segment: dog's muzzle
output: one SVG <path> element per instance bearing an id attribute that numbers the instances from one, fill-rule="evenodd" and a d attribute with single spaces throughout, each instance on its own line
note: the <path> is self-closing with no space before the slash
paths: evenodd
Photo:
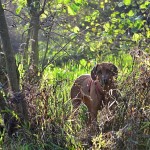
<path id="1" fill-rule="evenodd" d="M 103 86 L 108 84 L 109 81 L 108 78 L 104 77 L 101 79 L 101 83 Z"/>

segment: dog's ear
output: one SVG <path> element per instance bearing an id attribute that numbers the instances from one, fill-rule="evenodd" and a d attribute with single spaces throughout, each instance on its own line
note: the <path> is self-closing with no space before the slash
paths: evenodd
<path id="1" fill-rule="evenodd" d="M 97 66 L 99 65 L 94 66 L 94 67 L 91 71 L 91 78 L 94 80 L 96 80 L 96 76 Z"/>
<path id="2" fill-rule="evenodd" d="M 113 74 L 113 76 L 117 76 L 118 74 L 118 68 L 113 64 L 111 64 L 110 68 L 111 66 L 111 70 Z"/>

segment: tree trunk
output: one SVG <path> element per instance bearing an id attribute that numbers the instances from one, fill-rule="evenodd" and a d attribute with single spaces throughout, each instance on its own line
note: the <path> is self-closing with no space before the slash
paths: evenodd
<path id="1" fill-rule="evenodd" d="M 31 26 L 30 24 L 28 31 L 26 40 L 26 44 L 24 49 L 23 58 L 23 69 L 26 70 L 27 70 L 27 68 L 29 64 L 28 65 L 29 61 L 29 56 L 28 58 L 29 54 L 29 49 L 30 35 L 31 30 Z"/>
<path id="2" fill-rule="evenodd" d="M 5 53 L 6 63 L 7 68 L 7 72 L 9 77 L 11 88 L 12 91 L 14 92 L 18 92 L 19 90 L 19 81 L 17 77 L 17 73 L 16 71 L 17 69 L 14 56 L 13 53 L 10 41 L 10 39 L 7 26 L 5 18 L 4 11 L 2 7 L 1 0 L 0 3 L 0 15 L 1 13 L 0 18 L 0 33 L 2 41 L 4 53 Z"/>
<path id="3" fill-rule="evenodd" d="M 19 73 L 16 65 L 15 58 L 13 53 L 11 44 L 9 34 L 8 29 L 5 18 L 4 11 L 2 7 L 2 5 L 1 0 L 0 1 L 0 33 L 2 41 L 3 49 L 5 56 L 7 72 L 10 84 L 10 88 L 12 92 L 13 93 L 11 93 L 14 98 L 15 102 L 16 110 L 13 110 L 16 112 L 22 117 L 27 119 L 27 114 L 26 103 L 22 94 L 20 94 L 19 84 L 19 80 L 18 73 Z M 3 108 L 1 109 L 6 109 L 4 108 Z"/>
<path id="4" fill-rule="evenodd" d="M 37 68 L 38 66 L 39 58 L 38 43 L 38 39 L 39 25 L 39 17 L 38 13 L 34 12 L 36 13 L 32 13 L 31 18 L 31 58 L 30 63 L 36 66 Z"/>
<path id="5" fill-rule="evenodd" d="M 34 4 L 36 5 L 33 5 L 33 1 L 31 0 L 27 0 L 28 7 L 30 8 L 31 21 L 30 24 L 30 34 L 31 46 L 31 50 L 30 65 L 32 65 L 34 69 L 34 72 L 37 73 L 38 71 L 39 55 L 38 45 L 38 41 L 39 25 L 39 21 L 40 13 L 39 15 L 40 5 L 40 0 L 34 0 Z M 36 73 L 35 75 L 37 75 Z"/>

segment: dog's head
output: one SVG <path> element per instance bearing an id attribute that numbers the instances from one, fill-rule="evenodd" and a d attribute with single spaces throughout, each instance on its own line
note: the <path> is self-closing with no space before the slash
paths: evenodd
<path id="1" fill-rule="evenodd" d="M 103 85 L 108 85 L 113 81 L 113 77 L 117 77 L 118 73 L 118 69 L 117 68 L 114 64 L 110 63 L 100 63 L 102 64 L 98 64 L 92 69 L 91 73 L 91 76 L 93 80 L 99 80 L 101 84 L 101 85 L 105 86 Z"/>

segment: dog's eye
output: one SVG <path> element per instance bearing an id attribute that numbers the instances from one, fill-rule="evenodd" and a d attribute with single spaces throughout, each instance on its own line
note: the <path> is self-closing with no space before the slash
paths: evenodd
<path id="1" fill-rule="evenodd" d="M 106 69 L 106 71 L 107 73 L 112 72 L 108 69 Z"/>
<path id="2" fill-rule="evenodd" d="M 114 74 L 114 70 L 112 68 L 111 72 Z"/>

